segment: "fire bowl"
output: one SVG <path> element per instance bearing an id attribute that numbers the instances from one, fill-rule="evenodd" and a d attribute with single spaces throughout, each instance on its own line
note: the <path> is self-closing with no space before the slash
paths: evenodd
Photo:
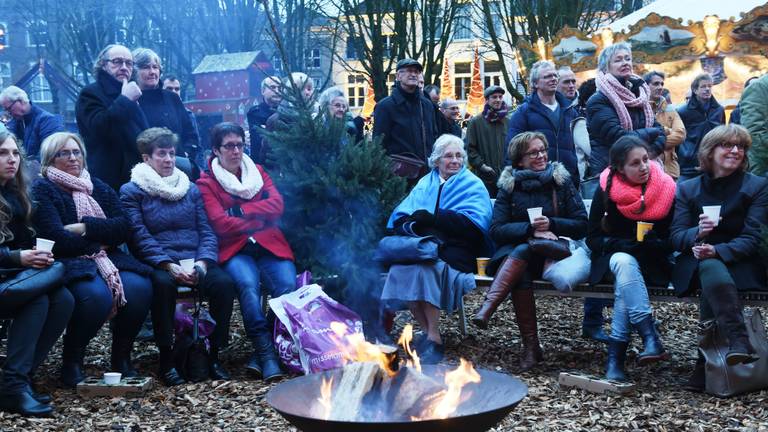
<path id="1" fill-rule="evenodd" d="M 462 402 L 449 418 L 439 419 L 404 421 L 399 418 L 383 418 L 379 415 L 374 421 L 348 421 L 326 420 L 315 416 L 321 395 L 321 385 L 324 378 L 338 380 L 342 374 L 342 368 L 324 372 L 298 377 L 275 386 L 267 393 L 267 402 L 288 421 L 300 430 L 307 432 L 322 431 L 349 432 L 412 432 L 430 431 L 450 432 L 485 431 L 497 425 L 527 394 L 528 387 L 521 381 L 509 375 L 481 369 L 476 369 L 481 377 L 481 382 L 468 384 L 462 390 Z M 440 365 L 423 365 L 422 373 L 441 382 L 445 373 L 455 367 Z"/>

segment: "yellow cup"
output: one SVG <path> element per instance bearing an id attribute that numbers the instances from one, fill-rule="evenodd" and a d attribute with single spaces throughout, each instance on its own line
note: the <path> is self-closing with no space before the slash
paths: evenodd
<path id="1" fill-rule="evenodd" d="M 636 238 L 638 242 L 643 242 L 645 237 L 646 233 L 652 229 L 654 224 L 653 223 L 643 222 L 637 222 L 637 229 Z"/>
<path id="2" fill-rule="evenodd" d="M 490 258 L 486 257 L 478 257 L 480 258 L 476 258 L 477 266 L 477 275 L 480 276 L 487 276 L 486 271 L 487 266 L 490 260 Z"/>

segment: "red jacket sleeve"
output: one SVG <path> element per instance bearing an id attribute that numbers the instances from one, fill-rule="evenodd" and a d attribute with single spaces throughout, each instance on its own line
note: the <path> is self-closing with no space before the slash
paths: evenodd
<path id="1" fill-rule="evenodd" d="M 267 173 L 263 170 L 261 166 L 257 166 L 262 177 L 263 181 L 262 193 L 266 198 L 258 200 L 251 200 L 241 205 L 245 218 L 251 220 L 255 219 L 270 222 L 276 222 L 282 216 L 284 209 L 284 203 L 282 197 L 275 186 Z"/>

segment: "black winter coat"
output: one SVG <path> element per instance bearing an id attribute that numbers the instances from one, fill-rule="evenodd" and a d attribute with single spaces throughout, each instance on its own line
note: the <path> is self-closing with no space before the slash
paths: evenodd
<path id="1" fill-rule="evenodd" d="M 146 117 L 138 104 L 121 95 L 122 83 L 104 71 L 99 70 L 96 81 L 83 88 L 76 103 L 76 117 L 78 128 L 87 149 L 87 161 L 91 175 L 100 179 L 117 191 L 121 185 L 130 180 L 130 169 L 142 160 L 135 143 L 138 134 L 149 127 Z"/>
<path id="2" fill-rule="evenodd" d="M 670 227 L 673 218 L 674 208 L 662 220 L 644 220 L 654 224 L 652 231 L 646 234 L 645 241 L 641 242 L 636 242 L 637 230 L 637 221 L 627 218 L 619 212 L 614 202 L 609 199 L 607 209 L 604 201 L 606 192 L 598 186 L 593 197 L 589 218 L 587 244 L 591 251 L 592 262 L 589 283 L 596 284 L 602 281 L 613 281 L 609 266 L 610 257 L 616 252 L 624 252 L 634 256 L 639 262 L 644 279 L 647 286 L 668 286 L 673 265 L 673 247 L 669 239 Z M 605 213 L 610 231 L 606 232 L 601 225 Z"/>
<path id="3" fill-rule="evenodd" d="M 411 94 L 404 92 L 396 83 L 391 95 L 378 102 L 374 111 L 374 120 L 373 137 L 384 135 L 382 143 L 388 155 L 410 153 L 427 162 L 427 157 L 431 154 L 437 131 L 435 121 L 434 104 L 422 96 L 422 92 L 417 91 Z"/>
<path id="4" fill-rule="evenodd" d="M 516 181 L 512 167 L 507 167 L 503 170 L 498 183 L 500 188 L 494 205 L 490 233 L 492 239 L 497 246 L 497 250 L 487 268 L 488 274 L 493 275 L 503 260 L 518 245 L 526 242 L 533 235 L 533 228 L 529 221 L 527 208 L 542 207 L 542 214 L 550 219 L 550 231 L 559 236 L 566 236 L 577 240 L 584 237 L 587 227 L 587 215 L 583 202 L 572 181 L 569 172 L 562 163 L 552 162 L 554 168 L 552 180 L 544 185 Z M 553 189 L 556 197 L 557 211 L 555 211 L 553 197 Z"/>
<path id="5" fill-rule="evenodd" d="M 191 159 L 195 161 L 199 146 L 199 138 L 191 119 L 178 95 L 168 90 L 158 88 L 156 89 L 143 90 L 138 102 L 147 120 L 149 127 L 166 127 L 179 136 L 180 143 L 177 150 Z"/>
<path id="6" fill-rule="evenodd" d="M 710 99 L 710 103 L 706 109 L 696 97 L 692 95 L 687 104 L 677 110 L 685 126 L 686 132 L 686 136 L 685 141 L 676 147 L 681 176 L 694 176 L 699 174 L 697 167 L 699 166 L 698 155 L 699 146 L 704 136 L 710 131 L 716 127 L 725 123 L 725 119 L 724 108 L 715 100 L 714 96 Z"/>
<path id="7" fill-rule="evenodd" d="M 609 151 L 614 142 L 624 135 L 634 135 L 644 140 L 650 147 L 651 151 L 657 155 L 663 153 L 666 142 L 666 137 L 660 124 L 654 118 L 653 127 L 645 128 L 646 117 L 642 107 L 630 107 L 628 110 L 632 123 L 633 130 L 625 130 L 621 125 L 618 115 L 610 101 L 602 92 L 598 91 L 588 99 L 586 110 L 587 124 L 591 145 L 591 152 L 589 158 L 589 169 L 587 177 L 593 177 L 600 174 L 608 165 L 608 157 Z M 631 79 L 633 94 L 638 95 L 642 80 Z"/>
<path id="8" fill-rule="evenodd" d="M 75 204 L 71 193 L 65 190 L 46 178 L 38 178 L 33 185 L 32 194 L 38 206 L 33 216 L 38 236 L 55 241 L 53 255 L 65 265 L 65 283 L 81 279 L 92 279 L 98 275 L 97 268 L 94 260 L 79 257 L 89 255 L 99 252 L 101 245 L 109 246 L 108 256 L 119 270 L 135 272 L 147 276 L 151 273 L 151 268 L 141 263 L 131 256 L 117 248 L 130 238 L 129 220 L 124 213 L 117 194 L 104 182 L 92 177 L 93 185 L 92 197 L 96 200 L 106 215 L 106 219 L 91 217 L 83 217 L 81 222 L 86 224 L 86 236 L 81 236 L 65 230 L 63 226 L 78 222 Z"/>
<path id="9" fill-rule="evenodd" d="M 672 280 L 676 293 L 681 296 L 687 295 L 700 287 L 698 275 L 698 260 L 692 255 L 692 248 L 697 239 L 699 216 L 702 212 L 702 206 L 721 205 L 721 221 L 704 241 L 715 246 L 718 258 L 725 263 L 738 290 L 766 290 L 766 269 L 758 251 L 761 240 L 761 228 L 768 224 L 768 180 L 750 173 L 737 172 L 727 177 L 714 179 L 706 173 L 693 179 L 683 182 L 678 186 L 675 203 L 675 216 L 671 229 L 671 238 L 676 250 L 680 251 L 674 271 Z"/>
<path id="10" fill-rule="evenodd" d="M 247 118 L 249 127 L 250 143 L 250 155 L 256 164 L 264 164 L 266 151 L 262 149 L 263 141 L 263 137 L 259 130 L 265 129 L 268 119 L 278 111 L 269 106 L 266 102 L 262 102 L 250 108 L 247 114 Z"/>

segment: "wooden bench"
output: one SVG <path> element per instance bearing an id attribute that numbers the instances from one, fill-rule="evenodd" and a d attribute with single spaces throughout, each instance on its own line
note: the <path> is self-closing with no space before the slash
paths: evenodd
<path id="1" fill-rule="evenodd" d="M 605 298 L 612 299 L 614 295 L 614 286 L 610 284 L 600 284 L 592 286 L 586 283 L 579 284 L 571 293 L 560 293 L 550 282 L 543 280 L 534 280 L 533 285 L 534 294 L 538 296 L 554 296 L 584 298 Z M 669 302 L 698 304 L 699 299 L 697 295 L 682 298 L 675 295 L 673 287 L 647 287 L 651 301 L 662 302 Z M 751 306 L 768 307 L 768 291 L 741 292 L 741 298 L 744 306 Z M 458 310 L 460 331 L 464 337 L 467 333 L 467 325 L 466 314 L 462 297 Z M 478 289 L 484 289 L 491 285 L 493 277 L 475 275 L 475 281 Z"/>

